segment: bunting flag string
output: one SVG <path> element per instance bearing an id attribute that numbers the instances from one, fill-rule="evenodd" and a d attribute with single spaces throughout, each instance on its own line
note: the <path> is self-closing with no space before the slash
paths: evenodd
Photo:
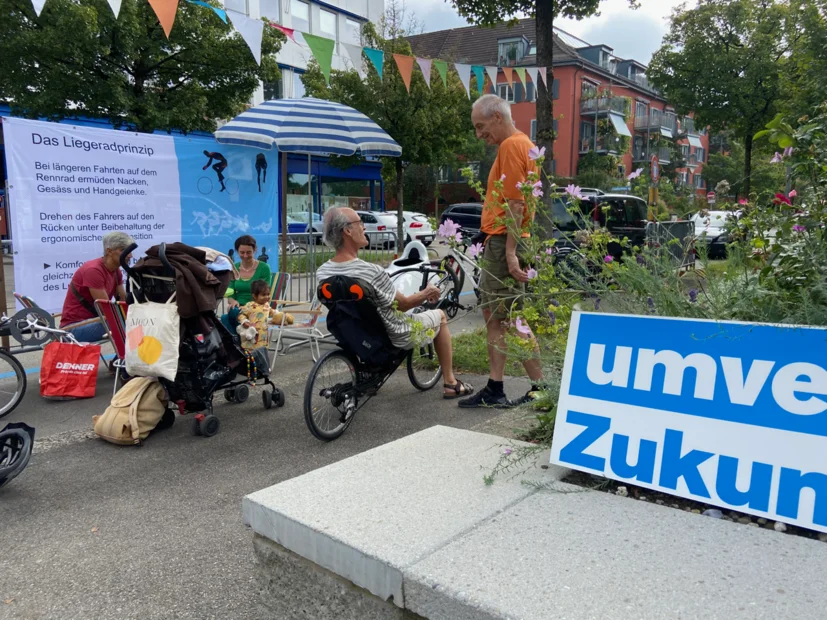
<path id="1" fill-rule="evenodd" d="M 210 9 L 214 11 L 219 18 L 226 24 L 228 21 L 226 12 L 222 9 L 213 6 L 201 0 L 187 0 L 189 3 L 198 5 L 203 6 Z M 119 5 L 121 0 L 109 0 L 111 3 L 116 1 Z"/>
<path id="2" fill-rule="evenodd" d="M 533 83 L 536 91 L 538 84 L 538 67 L 527 67 L 526 70 L 527 71 L 532 83 Z"/>
<path id="3" fill-rule="evenodd" d="M 436 68 L 442 79 L 444 85 L 447 89 L 447 70 L 448 66 L 446 61 L 438 60 L 433 60 L 432 65 Z"/>
<path id="4" fill-rule="evenodd" d="M 472 70 L 476 78 L 478 91 L 481 96 L 483 94 L 484 86 L 484 69 L 482 66 L 472 65 Z"/>
<path id="5" fill-rule="evenodd" d="M 257 63 L 260 64 L 261 60 L 261 47 L 264 23 L 260 20 L 250 18 L 241 13 L 233 11 L 226 11 L 229 19 L 236 30 L 241 36 L 250 49 Z"/>
<path id="6" fill-rule="evenodd" d="M 380 80 L 383 79 L 383 74 L 384 52 L 371 48 L 365 47 L 364 52 L 365 54 L 374 66 L 379 76 Z"/>
<path id="7" fill-rule="evenodd" d="M 35 11 L 37 17 L 39 17 L 44 7 L 45 3 L 46 0 L 32 0 L 33 7 Z"/>
<path id="8" fill-rule="evenodd" d="M 454 66 L 457 72 L 469 98 L 470 98 L 470 85 L 471 65 L 459 63 L 454 63 Z"/>
<path id="9" fill-rule="evenodd" d="M 285 27 L 274 23 L 270 23 L 269 25 L 284 34 L 292 41 L 297 44 L 299 43 L 295 38 L 294 33 L 294 29 Z"/>
<path id="10" fill-rule="evenodd" d="M 547 79 L 547 68 L 545 67 L 539 67 L 539 72 L 542 79 L 545 85 L 547 90 L 551 90 Z"/>
<path id="11" fill-rule="evenodd" d="M 495 91 L 496 91 L 497 80 L 498 72 L 498 67 L 494 66 L 486 66 L 485 69 L 488 75 L 490 81 Z"/>
<path id="12" fill-rule="evenodd" d="M 422 58 L 417 58 L 416 60 L 422 72 L 425 82 L 430 90 L 432 60 L 428 59 Z"/>
<path id="13" fill-rule="evenodd" d="M 409 94 L 410 94 L 410 86 L 413 68 L 414 57 L 400 54 L 393 54 L 393 57 L 396 63 L 404 83 Z"/>
<path id="14" fill-rule="evenodd" d="M 305 40 L 313 55 L 317 61 L 328 85 L 330 82 L 330 75 L 335 41 L 334 40 L 307 33 L 302 33 Z"/>
<path id="15" fill-rule="evenodd" d="M 121 0 L 108 0 L 108 3 L 114 14 L 116 20 L 118 19 L 119 13 L 121 6 Z"/>
<path id="16" fill-rule="evenodd" d="M 508 67 L 501 67 L 502 70 L 510 87 L 513 89 L 513 72 L 512 68 Z"/>
<path id="17" fill-rule="evenodd" d="M 168 39 L 177 13 L 178 4 L 178 0 L 147 0 L 158 18 L 160 25 Z M 260 43 L 259 45 L 259 56 L 260 54 Z"/>
<path id="18" fill-rule="evenodd" d="M 523 67 L 518 67 L 513 70 L 518 76 L 522 84 L 525 93 L 526 87 L 526 69 Z"/>
<path id="19" fill-rule="evenodd" d="M 361 79 L 365 79 L 367 75 L 364 67 L 363 52 L 363 47 L 353 44 L 345 43 L 341 43 L 345 50 L 353 65 Z"/>

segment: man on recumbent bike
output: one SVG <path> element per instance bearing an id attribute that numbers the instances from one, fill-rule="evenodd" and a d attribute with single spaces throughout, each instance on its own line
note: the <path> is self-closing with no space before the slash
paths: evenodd
<path id="1" fill-rule="evenodd" d="M 406 318 L 398 314 L 420 306 L 427 301 L 436 302 L 439 298 L 440 290 L 431 284 L 419 292 L 407 296 L 396 290 L 389 276 L 381 267 L 358 258 L 358 251 L 369 244 L 360 216 L 350 208 L 331 208 L 325 213 L 323 225 L 323 241 L 336 252 L 335 256 L 320 267 L 317 272 L 317 281 L 321 282 L 335 276 L 343 276 L 367 283 L 373 290 L 373 301 L 392 344 L 401 349 L 413 349 L 411 319 L 422 324 L 425 330 L 434 330 L 433 344 L 444 378 L 444 398 L 451 399 L 468 396 L 473 393 L 473 387 L 455 378 L 452 366 L 452 343 L 445 313 L 441 310 L 427 310 Z"/>

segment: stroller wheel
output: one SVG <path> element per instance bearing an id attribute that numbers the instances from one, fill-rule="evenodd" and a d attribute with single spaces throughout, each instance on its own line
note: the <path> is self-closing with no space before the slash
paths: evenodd
<path id="1" fill-rule="evenodd" d="M 274 403 L 273 400 L 273 395 L 269 391 L 265 389 L 262 393 L 262 397 L 264 408 L 268 410 L 271 409 Z"/>
<path id="2" fill-rule="evenodd" d="M 235 400 L 235 390 L 231 389 L 226 389 L 224 392 L 224 396 L 226 401 L 230 402 L 234 402 Z"/>
<path id="3" fill-rule="evenodd" d="M 234 389 L 235 403 L 242 403 L 248 400 L 249 394 L 249 389 L 247 385 L 239 385 Z"/>
<path id="4" fill-rule="evenodd" d="M 273 391 L 272 397 L 277 407 L 283 407 L 286 401 L 285 394 L 282 390 L 278 388 L 274 388 Z"/>
<path id="5" fill-rule="evenodd" d="M 201 435 L 205 437 L 211 437 L 218 433 L 220 425 L 220 421 L 217 416 L 210 414 L 204 417 L 200 424 Z"/>

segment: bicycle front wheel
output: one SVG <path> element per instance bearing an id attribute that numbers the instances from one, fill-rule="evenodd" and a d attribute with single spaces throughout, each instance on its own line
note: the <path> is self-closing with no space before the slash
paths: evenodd
<path id="1" fill-rule="evenodd" d="M 24 369 L 21 363 L 12 355 L 4 350 L 0 349 L 0 419 L 9 414 L 19 405 L 23 399 L 27 386 L 27 377 Z"/>

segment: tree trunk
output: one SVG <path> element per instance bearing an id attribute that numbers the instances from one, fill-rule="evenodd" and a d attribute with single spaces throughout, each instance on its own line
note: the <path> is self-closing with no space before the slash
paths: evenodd
<path id="1" fill-rule="evenodd" d="M 751 128 L 746 132 L 744 144 L 745 153 L 744 172 L 744 184 L 743 186 L 744 198 L 750 199 L 749 197 L 751 186 L 751 156 L 753 148 L 753 137 L 754 133 Z"/>
<path id="2" fill-rule="evenodd" d="M 397 236 L 397 253 L 401 254 L 405 246 L 404 220 L 403 215 L 404 208 L 403 201 L 404 179 L 404 170 L 401 158 L 396 158 L 397 192 L 397 213 L 398 217 Z"/>
<path id="3" fill-rule="evenodd" d="M 552 8 L 553 2 L 537 2 L 536 15 L 537 51 L 536 58 L 538 67 L 547 67 L 547 86 L 540 78 L 537 87 L 536 113 L 537 117 L 537 146 L 546 148 L 546 155 L 543 169 L 548 180 L 544 179 L 544 192 L 547 205 L 551 205 L 550 188 L 550 181 L 552 174 L 553 148 L 553 102 L 552 98 L 553 84 L 552 55 Z"/>

